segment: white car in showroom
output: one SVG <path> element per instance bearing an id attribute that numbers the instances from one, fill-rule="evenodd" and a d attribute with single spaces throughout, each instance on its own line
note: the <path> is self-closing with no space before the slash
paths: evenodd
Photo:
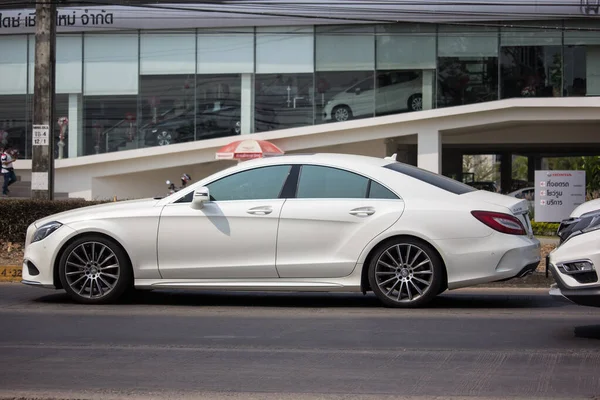
<path id="1" fill-rule="evenodd" d="M 25 284 L 65 290 L 74 300 L 84 303 L 111 303 L 131 288 L 192 288 L 216 290 L 271 291 L 373 292 L 387 307 L 421 307 L 445 290 L 523 276 L 536 268 L 540 260 L 540 243 L 532 235 L 526 201 L 474 189 L 460 182 L 396 161 L 356 155 L 318 154 L 314 155 L 288 155 L 247 161 L 214 174 L 165 198 L 119 202 L 82 208 L 50 216 L 34 223 L 27 229 L 23 276 Z"/>
<path id="2" fill-rule="evenodd" d="M 583 203 L 572 212 L 569 218 L 561 222 L 558 232 L 559 238 L 559 245 L 548 255 L 547 264 L 556 282 L 551 288 L 550 294 L 559 297 L 563 297 L 579 305 L 600 307 L 600 282 L 596 266 L 600 265 L 600 198 Z"/>
<path id="3" fill-rule="evenodd" d="M 393 72 L 382 72 L 377 74 L 377 87 L 373 88 L 375 84 L 373 77 L 365 79 L 336 95 L 328 101 L 323 110 L 323 120 L 341 122 L 357 117 L 373 116 L 374 108 L 377 115 L 400 111 L 406 109 L 410 111 L 422 111 L 422 80 L 419 72 L 411 71 L 395 71 Z"/>

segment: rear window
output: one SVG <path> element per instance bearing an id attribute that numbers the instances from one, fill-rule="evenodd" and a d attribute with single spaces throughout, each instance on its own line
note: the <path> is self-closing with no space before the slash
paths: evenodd
<path id="1" fill-rule="evenodd" d="M 477 189 L 465 184 L 444 176 L 406 164 L 395 162 L 383 167 L 406 175 L 434 186 L 447 191 L 458 195 L 475 191 L 477 191 Z"/>

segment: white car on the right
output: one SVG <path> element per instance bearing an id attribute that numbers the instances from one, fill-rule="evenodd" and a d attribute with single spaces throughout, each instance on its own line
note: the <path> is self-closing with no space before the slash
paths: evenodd
<path id="1" fill-rule="evenodd" d="M 558 232 L 560 238 L 559 245 L 548 256 L 546 262 L 556 282 L 550 289 L 550 294 L 554 296 L 563 297 L 577 304 L 587 306 L 600 307 L 600 280 L 598 270 L 600 266 L 600 198 L 583 203 L 572 212 L 569 218 L 561 222 Z"/>

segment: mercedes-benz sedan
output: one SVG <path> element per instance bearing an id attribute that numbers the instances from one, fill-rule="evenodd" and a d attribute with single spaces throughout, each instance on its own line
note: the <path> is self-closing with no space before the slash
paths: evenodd
<path id="1" fill-rule="evenodd" d="M 23 283 L 65 290 L 74 300 L 84 303 L 113 302 L 131 288 L 191 288 L 217 290 L 364 292 L 373 291 L 383 304 L 394 307 L 424 306 L 444 290 L 523 276 L 535 270 L 540 260 L 540 244 L 532 235 L 526 200 L 478 190 L 449 178 L 391 160 L 352 155 L 319 154 L 280 156 L 244 162 L 210 176 L 165 198 L 121 202 L 78 209 L 44 218 L 28 227 L 23 272 Z"/>

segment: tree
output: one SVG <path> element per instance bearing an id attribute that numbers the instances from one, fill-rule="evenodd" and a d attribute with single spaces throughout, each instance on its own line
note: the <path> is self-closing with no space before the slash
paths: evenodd
<path id="1" fill-rule="evenodd" d="M 528 181 L 528 157 L 524 156 L 513 156 L 512 163 L 512 180 Z"/>
<path id="2" fill-rule="evenodd" d="M 494 161 L 493 156 L 481 155 L 463 155 L 463 172 L 472 173 L 474 174 L 474 181 L 494 181 L 497 169 Z"/>

